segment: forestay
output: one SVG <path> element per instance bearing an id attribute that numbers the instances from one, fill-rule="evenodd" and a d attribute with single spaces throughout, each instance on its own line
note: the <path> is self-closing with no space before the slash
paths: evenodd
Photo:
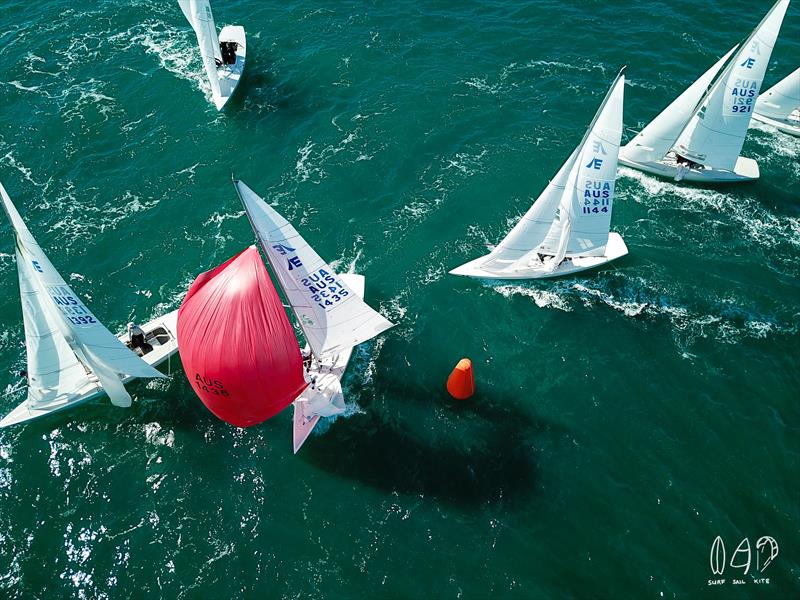
<path id="1" fill-rule="evenodd" d="M 771 88 L 758 98 L 756 106 L 756 112 L 767 117 L 778 120 L 789 121 L 790 114 L 797 114 L 800 109 L 800 67 Z M 800 115 L 794 118 L 796 122 L 800 122 Z"/>
<path id="2" fill-rule="evenodd" d="M 62 395 L 74 392 L 90 380 L 90 372 L 95 375 L 113 403 L 118 406 L 130 406 L 131 399 L 120 379 L 127 377 L 165 377 L 125 346 L 91 313 L 56 270 L 33 237 L 1 184 L 0 195 L 16 236 L 16 252 L 26 337 L 27 365 L 29 384 L 29 401 L 35 406 L 43 406 Z"/>
<path id="3" fill-rule="evenodd" d="M 393 324 L 369 306 L 347 286 L 328 264 L 315 252 L 291 225 L 243 182 L 235 181 L 235 186 L 255 233 L 279 283 L 315 356 L 320 359 L 326 356 L 334 356 L 343 350 L 357 345 L 389 329 Z"/>
<path id="4" fill-rule="evenodd" d="M 222 63 L 222 59 L 217 31 L 211 10 L 209 0 L 178 0 L 183 12 L 196 34 L 202 57 L 212 91 L 215 97 L 220 95 L 220 86 L 217 65 Z"/>
<path id="5" fill-rule="evenodd" d="M 677 140 L 675 149 L 680 155 L 711 168 L 733 171 L 742 148 L 759 92 L 789 1 L 779 0 L 771 9 L 751 35 L 742 45 L 709 91 Z"/>
<path id="6" fill-rule="evenodd" d="M 712 82 L 729 59 L 738 46 L 735 46 L 669 105 L 625 146 L 622 151 L 624 156 L 631 160 L 644 163 L 659 161 L 670 151 L 678 138 L 697 108 Z"/>

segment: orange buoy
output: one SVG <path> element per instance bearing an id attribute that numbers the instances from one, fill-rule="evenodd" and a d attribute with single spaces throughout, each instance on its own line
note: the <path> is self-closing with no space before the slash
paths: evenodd
<path id="1" fill-rule="evenodd" d="M 474 394 L 475 388 L 474 377 L 471 360 L 466 358 L 460 360 L 450 375 L 447 382 L 447 390 L 453 398 L 460 400 L 466 400 Z"/>

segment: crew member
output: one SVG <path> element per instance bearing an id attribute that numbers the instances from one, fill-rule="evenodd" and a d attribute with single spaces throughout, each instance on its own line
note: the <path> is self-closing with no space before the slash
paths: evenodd
<path id="1" fill-rule="evenodd" d="M 145 341 L 145 333 L 135 322 L 129 322 L 127 327 L 129 340 L 129 347 L 135 350 L 140 350 L 142 355 L 149 352 L 153 349 L 151 345 Z"/>

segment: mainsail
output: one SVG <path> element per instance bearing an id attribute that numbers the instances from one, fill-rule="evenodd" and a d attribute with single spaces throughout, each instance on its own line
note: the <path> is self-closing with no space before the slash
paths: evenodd
<path id="1" fill-rule="evenodd" d="M 796 124 L 800 124 L 800 67 L 788 76 L 772 87 L 758 98 L 756 105 L 756 112 L 770 118 L 787 122 L 793 120 Z M 793 119 L 789 117 L 794 114 Z"/>
<path id="2" fill-rule="evenodd" d="M 486 258 L 481 267 L 488 270 L 500 270 L 516 263 L 527 262 L 535 252 L 556 256 L 551 262 L 556 265 L 566 256 L 602 256 L 607 243 L 613 204 L 614 186 L 622 126 L 622 115 L 625 77 L 622 70 L 613 83 L 581 142 L 547 187 L 520 221 Z"/>
<path id="3" fill-rule="evenodd" d="M 26 337 L 27 367 L 29 382 L 29 400 L 32 406 L 43 406 L 67 394 L 72 393 L 90 381 L 93 374 L 116 406 L 129 407 L 132 401 L 121 380 L 127 377 L 142 377 L 161 378 L 165 376 L 145 362 L 117 339 L 89 310 L 56 270 L 31 234 L 2 185 L 0 185 L 3 206 L 10 220 L 16 236 L 16 253 Z"/>
<path id="4" fill-rule="evenodd" d="M 220 86 L 217 65 L 222 63 L 222 58 L 218 36 L 210 5 L 209 0 L 178 0 L 183 12 L 196 34 L 207 76 L 215 97 L 220 95 Z"/>
<path id="5" fill-rule="evenodd" d="M 676 141 L 675 150 L 683 157 L 715 169 L 733 170 L 740 154 L 767 67 L 785 14 L 790 0 L 779 0 L 767 14 L 750 36 L 740 47 L 700 104 Z"/>
<path id="6" fill-rule="evenodd" d="M 689 120 L 691 119 L 712 82 L 729 59 L 738 46 L 732 49 L 691 85 L 629 142 L 622 150 L 624 157 L 637 162 L 652 162 L 661 160 L 670 151 Z"/>
<path id="7" fill-rule="evenodd" d="M 190 288 L 179 310 L 177 332 L 185 373 L 193 389 L 211 412 L 221 419 L 239 427 L 249 427 L 270 418 L 288 406 L 305 388 L 302 359 L 295 334 L 257 248 L 252 246 L 214 269 L 198 276 Z"/>
<path id="8" fill-rule="evenodd" d="M 308 244 L 288 222 L 243 182 L 235 181 L 235 186 L 255 233 L 279 283 L 315 356 L 319 359 L 331 356 L 368 340 L 393 326 L 390 322 L 363 301 Z"/>

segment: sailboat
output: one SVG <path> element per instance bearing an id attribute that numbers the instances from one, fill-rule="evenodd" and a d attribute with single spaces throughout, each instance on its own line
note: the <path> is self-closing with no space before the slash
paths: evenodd
<path id="1" fill-rule="evenodd" d="M 166 376 L 153 367 L 165 361 L 177 351 L 176 325 L 177 311 L 151 321 L 141 327 L 144 332 L 146 343 L 138 349 L 141 355 L 125 345 L 125 336 L 115 337 L 86 306 L 57 271 L 31 234 L 4 188 L 0 184 L 0 196 L 16 237 L 16 258 L 25 331 L 27 356 L 27 399 L 0 421 L 1 428 L 30 420 L 74 407 L 106 393 L 115 406 L 129 407 L 132 399 L 123 385 L 135 378 L 162 378 Z"/>
<path id="2" fill-rule="evenodd" d="M 725 55 L 621 149 L 619 160 L 622 164 L 677 181 L 711 183 L 752 181 L 759 178 L 759 168 L 755 160 L 740 155 L 759 92 L 789 1 L 778 0 L 748 38 Z"/>
<path id="3" fill-rule="evenodd" d="M 759 121 L 773 126 L 784 133 L 800 137 L 800 67 L 788 76 L 772 87 L 757 99 L 753 118 Z"/>
<path id="4" fill-rule="evenodd" d="M 217 110 L 221 110 L 233 94 L 241 79 L 245 67 L 246 51 L 246 40 L 245 31 L 242 26 L 227 26 L 222 29 L 218 36 L 209 0 L 178 0 L 183 13 L 195 32 L 212 93 L 212 98 Z"/>
<path id="5" fill-rule="evenodd" d="M 222 419 L 241 427 L 253 425 L 269 418 L 290 404 L 294 405 L 293 432 L 293 451 L 298 451 L 322 417 L 344 413 L 345 404 L 340 381 L 345 371 L 354 347 L 388 330 L 393 324 L 363 301 L 365 278 L 357 274 L 337 274 L 281 215 L 241 181 L 234 181 L 234 185 L 279 288 L 287 302 L 306 341 L 303 351 L 256 248 L 252 247 L 216 269 L 197 278 L 180 310 L 178 325 L 184 367 L 194 390 L 209 409 Z"/>
<path id="6" fill-rule="evenodd" d="M 450 274 L 491 279 L 530 279 L 562 276 L 600 266 L 627 254 L 628 250 L 620 235 L 610 230 L 617 165 L 617 159 L 621 137 L 625 77 L 623 68 L 615 79 L 580 143 L 528 211 L 502 241 L 486 255 L 451 270 Z"/>

